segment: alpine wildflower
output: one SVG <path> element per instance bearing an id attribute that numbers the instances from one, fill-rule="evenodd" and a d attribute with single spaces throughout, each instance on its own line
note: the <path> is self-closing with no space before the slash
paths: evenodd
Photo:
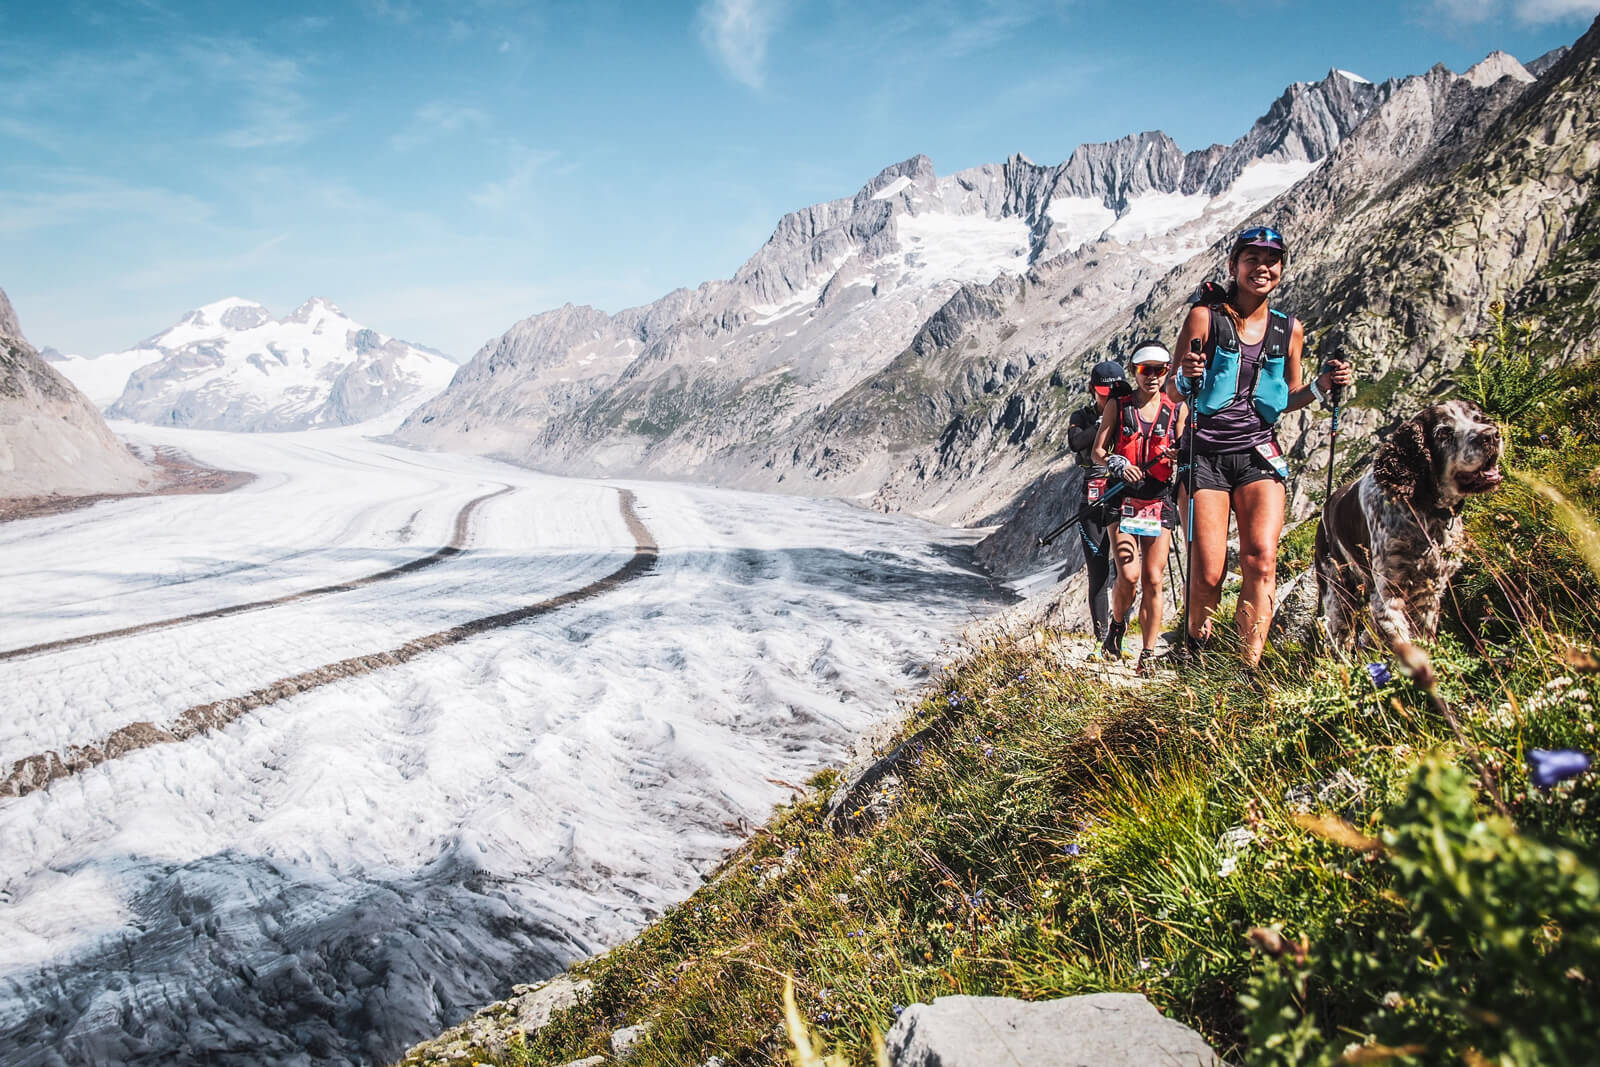
<path id="1" fill-rule="evenodd" d="M 1383 686 L 1392 681 L 1392 673 L 1386 663 L 1377 662 L 1367 664 L 1365 668 L 1375 686 Z"/>
<path id="2" fill-rule="evenodd" d="M 1570 749 L 1554 750 L 1534 749 L 1529 752 L 1530 779 L 1534 785 L 1542 789 L 1547 789 L 1561 782 L 1587 772 L 1591 765 L 1590 757 L 1582 751 Z"/>

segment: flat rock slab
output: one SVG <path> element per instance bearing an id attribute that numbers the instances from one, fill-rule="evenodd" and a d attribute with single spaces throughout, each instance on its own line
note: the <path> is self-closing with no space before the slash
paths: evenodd
<path id="1" fill-rule="evenodd" d="M 1000 997 L 951 996 L 907 1007 L 887 1036 L 887 1049 L 892 1067 L 1220 1067 L 1221 1060 L 1195 1031 L 1162 1015 L 1143 995 L 1122 993 L 1101 993 L 1033 1003 Z"/>

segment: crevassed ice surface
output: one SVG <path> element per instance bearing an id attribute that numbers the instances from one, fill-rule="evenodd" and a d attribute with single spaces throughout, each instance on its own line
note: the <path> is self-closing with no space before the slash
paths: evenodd
<path id="1" fill-rule="evenodd" d="M 662 555 L 646 576 L 560 611 L 262 707 L 210 735 L 134 751 L 0 807 L 0 1063 L 378 1064 L 491 1000 L 622 939 L 688 893 L 748 826 L 819 766 L 838 760 L 856 734 L 893 711 L 896 692 L 916 685 L 941 642 L 1002 595 L 962 564 L 965 536 L 837 504 L 654 483 L 630 485 Z M 7 694 L 0 763 L 96 739 L 133 720 L 160 724 L 202 700 L 577 588 L 617 568 L 633 552 L 614 485 L 552 478 L 470 457 L 410 452 L 365 440 L 357 429 L 240 436 L 125 426 L 123 431 L 259 477 L 234 494 L 135 499 L 0 527 L 0 650 L 256 601 L 370 574 L 445 545 L 465 503 L 509 485 L 475 511 L 465 552 L 427 569 L 361 589 L 0 662 L 0 692 Z"/>

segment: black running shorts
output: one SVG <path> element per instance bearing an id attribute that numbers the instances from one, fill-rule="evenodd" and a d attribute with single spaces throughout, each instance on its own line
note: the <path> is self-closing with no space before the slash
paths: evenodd
<path id="1" fill-rule="evenodd" d="M 1270 479 L 1282 481 L 1270 462 L 1254 449 L 1214 454 L 1199 453 L 1195 473 L 1195 486 L 1197 490 L 1212 490 L 1228 492 L 1253 482 Z"/>

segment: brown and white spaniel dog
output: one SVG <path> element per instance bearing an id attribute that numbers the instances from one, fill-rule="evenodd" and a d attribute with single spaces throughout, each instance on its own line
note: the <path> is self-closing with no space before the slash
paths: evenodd
<path id="1" fill-rule="evenodd" d="M 1500 429 L 1476 404 L 1458 399 L 1429 406 L 1398 428 L 1379 448 L 1370 472 L 1335 491 L 1324 506 L 1316 534 L 1315 555 L 1319 600 L 1334 649 L 1348 653 L 1356 643 L 1363 606 L 1368 608 L 1380 637 L 1401 657 L 1414 640 L 1436 637 L 1445 587 L 1461 565 L 1465 534 L 1460 512 L 1468 495 L 1490 491 L 1500 483 Z"/>

